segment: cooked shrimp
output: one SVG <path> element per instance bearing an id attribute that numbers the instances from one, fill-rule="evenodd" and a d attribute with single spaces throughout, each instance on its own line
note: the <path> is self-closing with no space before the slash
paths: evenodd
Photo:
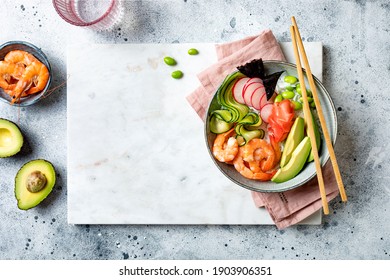
<path id="1" fill-rule="evenodd" d="M 7 53 L 8 54 L 4 57 L 4 61 L 6 61 L 10 63 L 21 65 L 25 67 L 29 66 L 32 62 L 39 62 L 39 60 L 29 53 L 25 51 L 19 50 L 14 50 Z"/>
<path id="2" fill-rule="evenodd" d="M 24 93 L 31 94 L 38 92 L 44 89 L 48 81 L 49 77 L 49 72 L 47 68 L 43 63 L 39 62 L 32 62 L 26 69 L 21 78 L 16 85 L 15 89 L 13 91 L 13 97 L 14 101 L 21 97 Z"/>
<path id="3" fill-rule="evenodd" d="M 263 181 L 267 181 L 271 180 L 271 179 L 276 172 L 276 170 L 269 172 L 269 173 L 261 171 L 255 172 L 253 171 L 245 165 L 245 162 L 243 158 L 244 154 L 244 148 L 240 147 L 238 153 L 233 162 L 234 164 L 235 169 L 243 176 L 249 179 L 251 179 Z"/>
<path id="4" fill-rule="evenodd" d="M 4 89 L 5 90 L 12 90 L 15 88 L 17 80 L 19 80 L 21 77 L 24 70 L 22 66 L 7 62 L 3 61 L 0 61 L 0 87 Z"/>
<path id="5" fill-rule="evenodd" d="M 273 149 L 269 143 L 262 139 L 253 139 L 244 146 L 243 151 L 243 159 L 248 162 L 251 170 L 257 172 L 263 171 L 263 172 L 271 170 L 275 164 L 275 153 Z"/>
<path id="6" fill-rule="evenodd" d="M 233 161 L 236 156 L 238 152 L 238 144 L 237 140 L 234 136 L 233 138 L 234 130 L 235 129 L 232 129 L 222 134 L 218 134 L 216 138 L 215 139 L 213 146 L 213 154 L 216 158 L 218 160 L 221 162 L 229 162 Z"/>
<path id="7" fill-rule="evenodd" d="M 26 93 L 30 95 L 31 94 L 37 93 L 43 90 L 45 87 L 48 81 L 50 75 L 48 70 L 46 66 L 42 63 L 38 62 L 39 66 L 38 65 L 35 69 L 35 74 L 31 74 L 33 75 L 32 79 L 33 85 L 32 87 L 28 89 Z"/>

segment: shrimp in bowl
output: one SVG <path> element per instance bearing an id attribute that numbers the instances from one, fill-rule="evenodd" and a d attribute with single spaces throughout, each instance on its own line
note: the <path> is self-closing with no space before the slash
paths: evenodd
<path id="1" fill-rule="evenodd" d="M 45 96 L 51 82 L 51 67 L 44 53 L 38 48 L 30 43 L 19 41 L 11 41 L 0 46 L 0 96 L 2 100 L 12 105 L 23 106 L 31 105 Z"/>

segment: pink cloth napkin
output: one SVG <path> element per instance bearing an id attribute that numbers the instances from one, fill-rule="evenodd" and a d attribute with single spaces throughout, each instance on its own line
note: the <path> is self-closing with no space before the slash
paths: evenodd
<path id="1" fill-rule="evenodd" d="M 261 58 L 264 60 L 280 60 L 284 62 L 285 58 L 276 39 L 270 30 L 266 30 L 257 36 L 248 37 L 241 40 L 216 46 L 218 62 L 197 75 L 202 85 L 186 98 L 200 117 L 204 120 L 208 105 L 210 101 L 220 84 L 226 76 L 236 69 L 236 67 L 257 58 Z M 251 192 L 256 207 L 266 207 L 277 227 L 282 229 L 299 222 L 309 216 L 322 207 L 320 195 L 316 177 L 306 184 L 296 189 L 280 193 L 269 193 Z M 337 184 L 333 175 L 331 166 L 328 162 L 323 171 L 328 202 L 338 195 L 338 191 Z"/>

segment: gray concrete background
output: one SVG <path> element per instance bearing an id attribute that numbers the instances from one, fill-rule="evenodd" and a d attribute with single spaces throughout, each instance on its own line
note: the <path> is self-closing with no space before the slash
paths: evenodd
<path id="1" fill-rule="evenodd" d="M 305 41 L 322 41 L 324 45 L 324 81 L 338 109 L 339 131 L 338 140 L 335 148 L 350 201 L 343 205 L 337 197 L 331 204 L 332 214 L 325 218 L 322 226 L 296 226 L 280 231 L 272 226 L 75 226 L 67 225 L 66 146 L 66 87 L 62 87 L 40 103 L 20 110 L 20 125 L 33 149 L 30 154 L 0 160 L 0 259 L 390 259 L 390 236 L 389 137 L 390 23 L 390 1 L 282 1 L 278 0 L 258 1 L 208 1 L 204 0 L 170 1 L 126 1 L 124 20 L 111 31 L 97 32 L 71 26 L 61 20 L 55 12 L 50 1 L 38 0 L 3 0 L 0 11 L 0 43 L 12 40 L 25 40 L 41 47 L 48 57 L 54 70 L 54 86 L 66 81 L 66 44 L 83 40 L 98 43 L 119 43 L 227 42 L 258 33 L 265 28 L 271 28 L 279 41 L 289 41 L 290 16 L 295 15 Z M 45 158 L 55 164 L 58 174 L 58 183 L 52 194 L 39 206 L 26 212 L 18 210 L 13 193 L 13 177 L 24 162 L 36 158 Z M 18 121 L 18 109 L 2 103 L 0 107 L 0 117 Z"/>

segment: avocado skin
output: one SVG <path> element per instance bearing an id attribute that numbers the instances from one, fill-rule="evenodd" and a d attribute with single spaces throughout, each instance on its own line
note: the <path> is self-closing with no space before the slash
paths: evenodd
<path id="1" fill-rule="evenodd" d="M 15 150 L 7 154 L 0 155 L 0 158 L 6 158 L 11 157 L 19 153 L 24 145 L 24 137 L 18 125 L 11 121 L 3 118 L 0 118 L 0 128 L 4 128 L 5 127 L 8 129 L 12 129 L 17 130 L 16 133 L 17 135 L 16 140 L 14 138 L 13 141 L 19 141 L 20 141 Z M 4 124 L 8 125 L 7 128 Z"/>
<path id="2" fill-rule="evenodd" d="M 51 192 L 55 185 L 56 181 L 56 172 L 54 167 L 52 163 L 44 159 L 38 159 L 27 162 L 20 168 L 15 177 L 15 184 L 14 193 L 17 200 L 17 205 L 20 210 L 28 210 L 35 207 L 41 203 Z M 27 188 L 18 181 L 19 175 L 22 176 L 21 173 L 28 165 L 36 164 L 34 163 L 39 163 L 47 165 L 51 172 L 53 176 L 49 177 L 47 173 L 43 172 L 46 177 L 48 181 L 44 189 L 36 193 L 36 200 L 31 203 L 26 207 L 21 206 L 23 198 L 18 196 L 18 188 L 26 189 Z M 40 168 L 32 168 L 35 169 L 42 171 Z M 24 183 L 24 180 L 21 181 Z"/>
<path id="3" fill-rule="evenodd" d="M 314 133 L 316 141 L 317 148 L 318 152 L 320 151 L 321 143 L 321 138 L 318 126 L 313 114 L 312 110 L 310 110 L 311 115 L 312 119 Z M 312 149 L 311 151 L 307 161 L 310 162 L 314 160 L 314 155 Z"/>
<path id="4" fill-rule="evenodd" d="M 305 164 L 307 160 L 309 154 L 311 150 L 310 138 L 307 135 L 299 144 L 294 151 L 290 160 L 288 164 L 278 170 L 271 180 L 276 183 L 282 183 L 287 181 L 293 178 L 301 171 Z"/>
<path id="5" fill-rule="evenodd" d="M 291 158 L 292 154 L 296 147 L 297 147 L 304 137 L 305 127 L 304 119 L 300 117 L 297 117 L 295 121 L 287 138 L 282 155 L 280 163 L 280 166 L 283 167 L 287 164 Z"/>

